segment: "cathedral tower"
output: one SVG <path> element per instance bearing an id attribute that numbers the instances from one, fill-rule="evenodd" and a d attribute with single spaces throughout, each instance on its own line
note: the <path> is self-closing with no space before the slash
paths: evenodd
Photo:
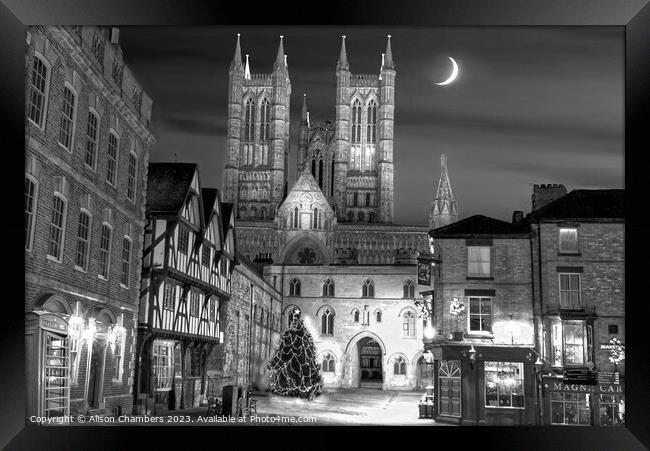
<path id="1" fill-rule="evenodd" d="M 431 204 L 429 219 L 429 225 L 430 229 L 437 228 L 458 221 L 458 203 L 455 198 L 450 184 L 447 166 L 446 156 L 443 154 L 441 157 L 441 174 L 435 198 Z"/>
<path id="2" fill-rule="evenodd" d="M 240 38 L 238 33 L 235 54 L 230 66 L 229 79 L 228 116 L 227 141 L 226 145 L 227 153 L 223 182 L 223 201 L 233 203 L 239 220 L 269 220 L 274 218 L 277 209 L 286 195 L 286 183 L 288 164 L 290 118 L 289 114 L 291 87 L 286 58 L 283 46 L 283 36 L 281 36 L 272 72 L 265 74 L 250 73 L 249 54 L 244 67 L 241 55 Z"/>
<path id="3" fill-rule="evenodd" d="M 333 204 L 338 220 L 349 222 L 374 222 L 391 223 L 393 216 L 393 143 L 395 68 L 389 35 L 386 49 L 386 53 L 382 55 L 382 65 L 379 74 L 353 74 L 350 70 L 345 43 L 345 36 L 343 36 L 339 59 L 337 64 L 336 117 L 334 136 L 334 169 Z"/>

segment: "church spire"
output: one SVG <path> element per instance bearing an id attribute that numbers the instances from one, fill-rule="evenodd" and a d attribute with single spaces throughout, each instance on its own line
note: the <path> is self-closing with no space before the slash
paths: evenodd
<path id="1" fill-rule="evenodd" d="M 339 59 L 337 65 L 337 69 L 342 70 L 349 70 L 349 64 L 347 59 L 347 55 L 345 43 L 346 36 L 342 34 L 342 37 L 340 53 Z"/>
<path id="2" fill-rule="evenodd" d="M 280 40 L 276 57 L 276 59 L 273 65 L 273 69 L 274 71 L 278 70 L 282 70 L 286 68 L 286 63 L 283 45 L 283 35 L 280 35 Z"/>
<path id="3" fill-rule="evenodd" d="M 387 45 L 385 53 L 385 57 L 384 66 L 387 69 L 395 69 L 392 55 L 391 42 L 391 35 L 387 35 L 388 40 L 387 41 Z"/>
<path id="4" fill-rule="evenodd" d="M 251 75 L 249 61 L 249 54 L 246 54 L 246 61 L 245 65 L 244 78 L 248 80 L 252 79 L 251 78 Z"/>
<path id="5" fill-rule="evenodd" d="M 231 63 L 231 70 L 234 69 L 241 69 L 242 67 L 241 49 L 240 42 L 240 35 L 238 32 L 237 37 L 235 53 L 233 59 Z"/>
<path id="6" fill-rule="evenodd" d="M 455 198 L 451 186 L 447 166 L 447 159 L 444 153 L 441 157 L 441 174 L 435 198 L 431 205 L 429 220 L 429 227 L 432 229 L 453 223 L 458 220 L 458 203 Z"/>
<path id="7" fill-rule="evenodd" d="M 306 92 L 303 97 L 303 102 L 302 106 L 301 115 L 302 124 L 308 124 L 308 114 L 307 103 Z"/>

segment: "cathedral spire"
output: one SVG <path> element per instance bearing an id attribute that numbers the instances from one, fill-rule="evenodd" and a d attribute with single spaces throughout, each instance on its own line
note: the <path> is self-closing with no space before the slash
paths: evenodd
<path id="1" fill-rule="evenodd" d="M 385 63 L 384 67 L 387 69 L 395 69 L 392 55 L 391 42 L 391 35 L 387 35 L 388 40 L 387 41 L 387 45 L 385 55 Z"/>
<path id="2" fill-rule="evenodd" d="M 240 40 L 240 35 L 238 32 L 237 37 L 235 53 L 233 59 L 231 63 L 231 70 L 234 69 L 241 69 L 242 65 L 241 51 Z"/>
<path id="3" fill-rule="evenodd" d="M 307 103 L 306 92 L 303 97 L 303 102 L 302 106 L 301 115 L 302 124 L 308 124 L 308 114 Z"/>
<path id="4" fill-rule="evenodd" d="M 337 69 L 342 70 L 349 70 L 349 64 L 347 59 L 347 55 L 345 42 L 346 36 L 342 34 L 342 37 L 340 53 L 339 59 L 337 65 Z"/>
<path id="5" fill-rule="evenodd" d="M 275 63 L 274 61 L 273 69 L 274 71 L 278 70 L 282 70 L 286 68 L 286 63 L 283 45 L 283 35 L 280 35 L 280 40 L 277 53 Z"/>
<path id="6" fill-rule="evenodd" d="M 251 75 L 249 61 L 249 54 L 246 54 L 246 61 L 245 65 L 244 78 L 248 80 L 252 79 L 251 78 Z"/>
<path id="7" fill-rule="evenodd" d="M 441 174 L 435 198 L 431 205 L 429 220 L 429 227 L 432 229 L 456 222 L 458 219 L 458 203 L 455 198 L 451 186 L 447 166 L 447 160 L 446 155 L 441 154 Z"/>

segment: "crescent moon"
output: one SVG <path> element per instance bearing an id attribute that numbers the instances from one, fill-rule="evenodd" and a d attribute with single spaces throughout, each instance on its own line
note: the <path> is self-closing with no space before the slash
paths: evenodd
<path id="1" fill-rule="evenodd" d="M 444 81 L 439 83 L 434 83 L 437 85 L 447 85 L 451 83 L 455 80 L 457 76 L 459 71 L 458 66 L 454 59 L 450 57 L 447 57 L 451 60 L 453 67 L 452 72 L 450 76 L 447 80 Z"/>

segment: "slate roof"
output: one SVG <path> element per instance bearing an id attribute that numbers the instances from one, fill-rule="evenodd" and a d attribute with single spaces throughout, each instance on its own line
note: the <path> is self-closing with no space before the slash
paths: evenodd
<path id="1" fill-rule="evenodd" d="M 512 223 L 503 221 L 482 215 L 475 215 L 454 223 L 431 230 L 430 234 L 435 237 L 449 237 L 461 235 L 500 235 L 527 234 L 526 224 L 514 225 Z"/>
<path id="2" fill-rule="evenodd" d="M 196 163 L 150 163 L 148 167 L 146 209 L 146 213 L 178 213 L 180 210 L 185 200 L 197 167 Z"/>
<path id="3" fill-rule="evenodd" d="M 533 221 L 547 219 L 624 219 L 624 189 L 603 189 L 593 190 L 579 189 L 574 190 L 567 194 L 528 215 L 526 220 Z"/>

